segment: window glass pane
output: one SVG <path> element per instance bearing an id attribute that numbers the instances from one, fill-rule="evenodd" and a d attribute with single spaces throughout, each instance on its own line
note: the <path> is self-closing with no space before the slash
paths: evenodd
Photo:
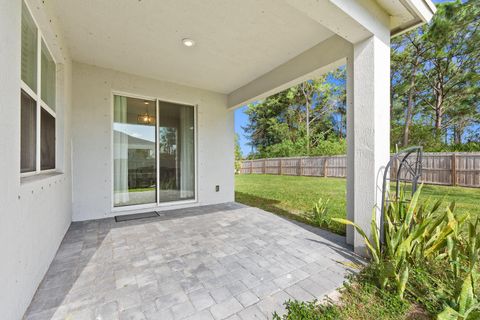
<path id="1" fill-rule="evenodd" d="M 55 110 L 55 104 L 56 90 L 55 86 L 56 82 L 56 69 L 55 64 L 44 42 L 42 40 L 41 55 L 41 98 L 51 109 Z"/>
<path id="2" fill-rule="evenodd" d="M 27 172 L 36 171 L 36 101 L 27 94 L 22 90 L 21 93 L 21 173 Z"/>
<path id="3" fill-rule="evenodd" d="M 42 108 L 41 113 L 41 150 L 41 157 L 40 161 L 41 165 L 41 170 L 55 169 L 55 118 L 48 112 Z"/>
<path id="4" fill-rule="evenodd" d="M 156 202 L 156 137 L 155 131 L 156 109 L 156 102 L 118 96 L 114 96 L 114 122 L 113 126 L 114 150 L 114 206 L 120 206 L 144 204 Z"/>
<path id="5" fill-rule="evenodd" d="M 195 184 L 194 129 L 194 107 L 164 102 L 159 102 L 159 131 L 158 136 L 160 153 L 159 154 L 160 159 L 159 166 L 160 167 L 159 196 L 160 202 L 165 202 L 192 199 L 195 199 Z"/>
<path id="6" fill-rule="evenodd" d="M 34 91 L 38 90 L 37 89 L 37 29 L 33 20 L 25 4 L 23 2 L 22 9 L 22 16 L 21 39 L 21 79 Z"/>

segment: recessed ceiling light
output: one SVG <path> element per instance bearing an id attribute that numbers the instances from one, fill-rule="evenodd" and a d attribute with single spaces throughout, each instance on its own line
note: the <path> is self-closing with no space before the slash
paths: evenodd
<path id="1" fill-rule="evenodd" d="M 194 46 L 195 45 L 195 41 L 191 39 L 187 38 L 183 38 L 185 39 L 182 39 L 182 42 L 185 46 L 190 47 Z"/>
<path id="2" fill-rule="evenodd" d="M 150 103 L 148 101 L 144 101 L 144 104 L 147 105 Z"/>

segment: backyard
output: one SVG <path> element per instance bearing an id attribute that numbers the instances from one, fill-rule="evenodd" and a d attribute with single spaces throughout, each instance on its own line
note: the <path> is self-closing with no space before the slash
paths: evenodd
<path id="1" fill-rule="evenodd" d="M 368 249 L 372 260 L 357 276 L 350 277 L 341 290 L 338 299 L 319 304 L 315 301 L 306 302 L 299 300 L 286 301 L 287 314 L 282 316 L 274 315 L 275 320 L 309 319 L 322 320 L 344 319 L 367 320 L 400 320 L 426 319 L 449 320 L 480 319 L 480 305 L 475 295 L 480 289 L 478 278 L 479 223 L 476 214 L 480 211 L 477 206 L 480 201 L 480 189 L 459 187 L 424 185 L 418 202 L 414 199 L 395 204 L 395 209 L 387 211 L 386 243 L 384 248 L 372 241 Z M 332 178 L 252 174 L 236 176 L 236 201 L 284 216 L 328 229 L 340 234 L 345 234 L 345 226 L 339 222 L 332 222 L 329 218 L 345 218 L 346 206 L 346 180 L 342 178 Z M 315 203 L 320 203 L 323 218 L 319 222 L 307 214 L 315 211 Z M 455 200 L 454 215 L 446 208 Z M 439 200 L 443 201 L 437 213 L 433 204 Z M 425 211 L 420 208 L 426 201 L 431 203 Z M 470 220 L 463 219 L 465 213 L 470 213 Z M 407 208 L 411 215 L 405 215 Z"/>
<path id="2" fill-rule="evenodd" d="M 235 198 L 237 202 L 256 207 L 293 219 L 307 222 L 302 214 L 312 211 L 315 203 L 321 198 L 329 201 L 326 216 L 330 217 L 345 218 L 346 208 L 346 180 L 341 178 L 306 177 L 298 176 L 258 175 L 237 175 L 235 179 Z M 480 201 L 480 188 L 470 188 L 430 185 L 424 185 L 420 200 L 429 200 L 433 202 L 439 199 L 443 200 L 444 207 L 452 201 L 456 201 L 456 212 L 479 212 L 478 205 Z M 339 234 L 345 234 L 345 226 L 332 222 L 327 228 Z"/>

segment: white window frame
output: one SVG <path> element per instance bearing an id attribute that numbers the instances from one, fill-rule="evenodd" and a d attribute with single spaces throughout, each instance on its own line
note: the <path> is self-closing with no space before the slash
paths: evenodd
<path id="1" fill-rule="evenodd" d="M 25 6 L 37 29 L 37 63 L 36 92 L 34 91 L 21 79 L 20 89 L 24 91 L 33 99 L 36 101 L 36 156 L 36 167 L 34 171 L 24 172 L 19 175 L 23 177 L 35 175 L 52 172 L 56 172 L 58 168 L 57 160 L 58 161 L 57 153 L 58 151 L 57 138 L 57 118 L 56 111 L 51 108 L 47 103 L 42 100 L 41 93 L 42 88 L 41 83 L 42 63 L 41 65 L 42 49 L 42 40 L 55 65 L 55 109 L 57 109 L 57 62 L 45 38 L 44 38 L 39 26 L 26 1 L 23 1 Z M 55 120 L 55 168 L 51 169 L 41 170 L 41 114 L 42 108 L 50 114 Z"/>

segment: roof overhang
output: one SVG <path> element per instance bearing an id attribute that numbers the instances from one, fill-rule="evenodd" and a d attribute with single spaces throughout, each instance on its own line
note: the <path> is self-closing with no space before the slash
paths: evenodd
<path id="1" fill-rule="evenodd" d="M 429 0 L 400 0 L 400 2 L 409 13 L 403 13 L 403 17 L 400 19 L 396 19 L 392 16 L 391 35 L 393 37 L 399 35 L 406 32 L 431 20 L 433 16 L 436 11 L 435 5 Z"/>

